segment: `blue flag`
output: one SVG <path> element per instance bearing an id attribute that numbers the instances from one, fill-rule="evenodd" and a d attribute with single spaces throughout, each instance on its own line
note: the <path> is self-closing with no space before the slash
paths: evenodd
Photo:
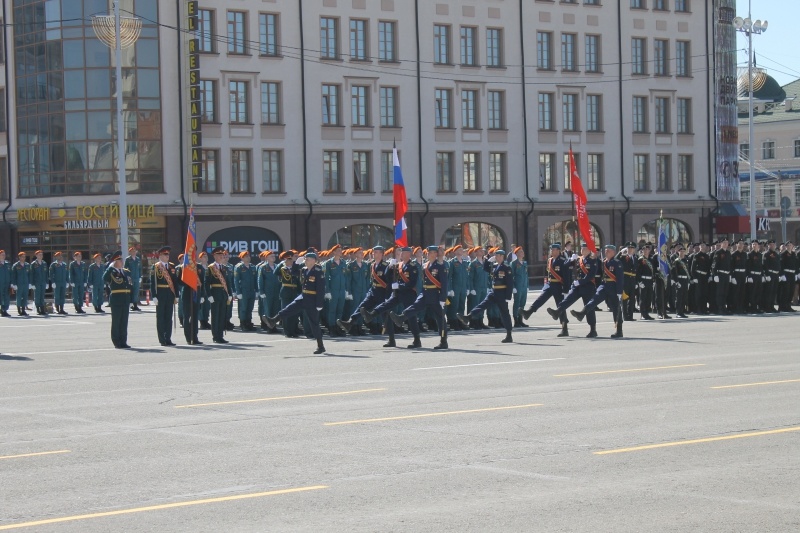
<path id="1" fill-rule="evenodd" d="M 669 276 L 670 269 L 667 245 L 667 236 L 663 219 L 659 219 L 658 226 L 658 251 L 659 269 L 662 275 L 666 278 Z"/>

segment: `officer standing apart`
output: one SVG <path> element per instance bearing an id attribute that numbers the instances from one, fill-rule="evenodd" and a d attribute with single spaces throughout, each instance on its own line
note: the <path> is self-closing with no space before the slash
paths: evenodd
<path id="1" fill-rule="evenodd" d="M 156 305 L 157 332 L 160 344 L 164 346 L 176 346 L 171 340 L 173 315 L 176 298 L 176 289 L 177 281 L 175 267 L 169 260 L 171 247 L 165 246 L 158 250 L 158 261 L 153 265 L 151 273 L 151 289 L 154 295 L 153 301 Z"/>
<path id="2" fill-rule="evenodd" d="M 96 313 L 105 313 L 102 308 L 104 301 L 104 274 L 106 270 L 102 264 L 103 257 L 99 252 L 93 256 L 93 264 L 89 266 L 88 272 L 87 283 L 91 296 L 94 309 Z"/>
<path id="3" fill-rule="evenodd" d="M 253 331 L 256 329 L 252 322 L 252 316 L 255 304 L 255 300 L 257 285 L 257 278 L 255 268 L 251 266 L 251 259 L 249 251 L 242 251 L 239 255 L 240 261 L 234 269 L 234 289 L 238 302 L 238 316 L 240 323 L 240 329 L 243 331 Z"/>
<path id="4" fill-rule="evenodd" d="M 103 281 L 110 286 L 109 298 L 111 313 L 111 340 L 116 349 L 126 349 L 130 347 L 127 343 L 129 312 L 130 314 L 131 291 L 133 287 L 133 281 L 129 271 L 123 268 L 122 252 L 118 251 L 112 255 L 111 264 L 103 274 Z"/>
<path id="5" fill-rule="evenodd" d="M 210 264 L 206 270 L 205 279 L 206 298 L 210 304 L 210 308 L 212 339 L 214 343 L 225 344 L 229 343 L 224 338 L 225 329 L 227 318 L 227 311 L 228 303 L 232 298 L 228 286 L 223 263 L 225 254 L 225 249 L 220 246 L 213 249 L 212 254 L 214 258 L 214 262 Z"/>
<path id="6" fill-rule="evenodd" d="M 129 248 L 129 254 L 125 259 L 124 264 L 124 268 L 128 271 L 133 283 L 131 291 L 131 311 L 141 311 L 139 304 L 140 287 L 142 278 L 142 262 L 141 257 L 138 256 L 138 250 L 133 246 Z"/>
<path id="7" fill-rule="evenodd" d="M 272 329 L 283 320 L 297 315 L 305 312 L 317 343 L 317 349 L 312 353 L 321 354 L 325 352 L 320 324 L 320 312 L 323 307 L 325 292 L 325 272 L 317 263 L 317 254 L 310 248 L 305 255 L 305 265 L 301 273 L 302 285 L 302 294 L 287 306 L 280 310 L 276 316 L 264 318 L 267 326 Z"/>
<path id="8" fill-rule="evenodd" d="M 522 316 L 527 319 L 547 302 L 552 296 L 557 306 L 561 303 L 564 297 L 564 293 L 568 291 L 569 287 L 567 280 L 567 272 L 569 268 L 567 265 L 567 259 L 561 252 L 561 243 L 553 243 L 550 247 L 550 256 L 547 263 L 545 281 L 543 289 L 539 296 L 528 309 L 522 312 Z M 557 337 L 565 337 L 569 336 L 568 329 L 568 319 L 565 312 L 561 312 L 559 319 L 562 326 L 562 330 Z"/>
<path id="9" fill-rule="evenodd" d="M 589 313 L 593 313 L 596 308 L 601 302 L 605 301 L 611 311 L 616 327 L 616 331 L 610 338 L 623 338 L 623 319 L 621 305 L 622 299 L 624 270 L 621 264 L 615 259 L 616 247 L 609 244 L 604 247 L 605 257 L 600 266 L 602 271 L 601 284 L 597 289 L 594 296 L 584 307 L 581 311 L 571 311 L 572 315 L 580 321 Z M 591 329 L 589 337 L 596 337 L 595 325 L 591 324 Z"/>
<path id="10" fill-rule="evenodd" d="M 8 317 L 10 316 L 7 311 L 10 305 L 11 266 L 6 259 L 6 254 L 5 250 L 0 250 L 0 316 L 4 317 Z"/>
<path id="11" fill-rule="evenodd" d="M 525 252 L 521 246 L 517 246 L 513 252 L 516 257 L 511 263 L 511 267 L 513 279 L 513 307 L 514 327 L 529 327 L 522 320 L 522 313 L 527 302 L 527 295 L 529 287 L 528 264 L 525 260 Z"/>
<path id="12" fill-rule="evenodd" d="M 210 316 L 210 304 L 207 298 L 207 291 L 205 285 L 206 280 L 205 276 L 208 266 L 208 254 L 205 252 L 200 252 L 197 256 L 197 271 L 201 284 L 200 295 L 201 295 L 198 318 L 201 329 L 210 330 L 211 328 L 209 320 Z"/>
<path id="13" fill-rule="evenodd" d="M 43 316 L 47 315 L 45 304 L 45 292 L 48 287 L 49 272 L 47 263 L 43 259 L 43 250 L 38 250 L 34 253 L 35 258 L 31 265 L 31 283 L 34 287 L 34 298 L 37 315 Z"/>
<path id="14" fill-rule="evenodd" d="M 512 298 L 514 290 L 512 268 L 505 263 L 505 250 L 496 250 L 493 258 L 484 260 L 483 269 L 491 274 L 492 287 L 485 298 L 467 315 L 459 315 L 459 320 L 465 325 L 469 323 L 469 316 L 474 312 L 480 312 L 487 309 L 492 304 L 496 305 L 500 313 L 502 323 L 506 331 L 506 337 L 500 342 L 505 343 L 512 343 L 512 322 L 508 307 L 508 301 Z"/>
<path id="15" fill-rule="evenodd" d="M 80 251 L 73 254 L 73 260 L 69 266 L 69 282 L 72 292 L 72 300 L 77 314 L 86 314 L 83 310 L 84 300 L 84 295 L 86 290 L 87 276 L 87 267 L 82 261 L 82 255 Z"/>
<path id="16" fill-rule="evenodd" d="M 63 253 L 59 251 L 54 253 L 54 259 L 49 268 L 49 281 L 53 290 L 53 300 L 56 313 L 60 315 L 68 315 L 64 310 L 64 306 L 66 297 L 66 290 L 68 286 L 68 266 L 63 260 Z"/>
<path id="17" fill-rule="evenodd" d="M 585 242 L 581 246 L 581 255 L 577 261 L 577 278 L 573 283 L 570 291 L 561 303 L 554 309 L 548 308 L 547 311 L 554 320 L 558 320 L 561 314 L 580 298 L 581 298 L 586 306 L 595 294 L 595 278 L 598 266 L 597 260 L 590 257 L 590 251 Z M 590 331 L 587 337 L 592 338 L 597 336 L 595 327 L 596 323 L 595 310 L 592 308 L 586 311 L 587 322 L 590 326 Z"/>
<path id="18" fill-rule="evenodd" d="M 28 316 L 26 309 L 28 302 L 28 298 L 29 290 L 33 289 L 30 277 L 31 269 L 30 264 L 26 262 L 26 256 L 25 252 L 18 252 L 18 261 L 12 266 L 11 283 L 11 288 L 16 291 L 16 303 L 19 316 Z"/>
<path id="19" fill-rule="evenodd" d="M 415 302 L 398 315 L 390 311 L 389 316 L 396 326 L 402 327 L 405 320 L 409 320 L 409 325 L 414 338 L 413 344 L 408 348 L 418 348 L 422 346 L 419 335 L 419 325 L 415 315 L 424 311 L 430 311 L 436 322 L 440 336 L 440 343 L 433 349 L 448 349 L 447 330 L 444 310 L 447 298 L 449 274 L 447 263 L 437 261 L 440 253 L 437 245 L 432 245 L 427 248 L 428 252 L 428 261 L 423 265 L 421 275 L 424 276 L 423 283 L 423 293 L 419 294 Z"/>

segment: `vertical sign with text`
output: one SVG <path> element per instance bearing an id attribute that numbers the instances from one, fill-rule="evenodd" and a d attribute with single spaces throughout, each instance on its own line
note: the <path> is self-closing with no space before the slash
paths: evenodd
<path id="1" fill-rule="evenodd" d="M 200 192 L 202 173 L 202 163 L 201 100 L 199 65 L 200 40 L 199 15 L 198 0 L 187 0 L 187 26 L 190 37 L 188 44 L 189 86 L 189 104 L 191 168 L 192 192 Z"/>

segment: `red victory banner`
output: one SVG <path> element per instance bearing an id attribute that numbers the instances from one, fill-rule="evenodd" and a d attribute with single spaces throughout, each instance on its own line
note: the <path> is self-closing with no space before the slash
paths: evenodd
<path id="1" fill-rule="evenodd" d="M 594 241 L 586 205 L 587 205 L 587 197 L 578 173 L 571 145 L 569 154 L 570 162 L 571 184 L 575 205 L 578 223 L 580 232 L 589 249 L 594 253 L 598 252 Z"/>

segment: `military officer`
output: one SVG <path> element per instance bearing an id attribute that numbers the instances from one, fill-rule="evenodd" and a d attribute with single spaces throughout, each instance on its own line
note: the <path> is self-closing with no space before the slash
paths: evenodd
<path id="1" fill-rule="evenodd" d="M 252 314 L 254 309 L 257 290 L 257 275 L 256 270 L 251 264 L 251 258 L 248 251 L 242 251 L 239 255 L 240 262 L 234 267 L 234 290 L 238 303 L 238 316 L 240 323 L 240 329 L 243 331 L 252 331 L 256 329 L 252 322 Z"/>
<path id="2" fill-rule="evenodd" d="M 230 257 L 230 253 L 226 250 L 224 251 L 223 262 L 224 272 L 228 288 L 233 292 L 234 286 L 234 266 L 229 263 Z M 235 326 L 232 322 L 233 310 L 233 299 L 232 297 L 234 293 L 231 293 L 231 299 L 228 301 L 226 311 L 226 321 L 225 326 L 226 330 L 231 331 L 233 330 Z"/>
<path id="3" fill-rule="evenodd" d="M 305 255 L 305 263 L 301 273 L 302 293 L 296 299 L 273 316 L 264 319 L 269 328 L 274 328 L 284 319 L 303 313 L 307 316 L 317 344 L 314 354 L 321 354 L 325 352 L 320 324 L 320 318 L 319 314 L 323 307 L 326 288 L 325 284 L 326 274 L 317 263 L 317 255 L 315 251 L 309 249 Z"/>
<path id="4" fill-rule="evenodd" d="M 711 260 L 708 254 L 708 244 L 704 242 L 699 245 L 699 251 L 695 253 L 692 262 L 691 270 L 692 282 L 694 286 L 695 298 L 695 313 L 703 315 L 709 314 L 708 304 L 709 294 L 708 283 L 711 270 Z"/>
<path id="5" fill-rule="evenodd" d="M 747 255 L 746 270 L 746 284 L 745 304 L 746 312 L 752 314 L 763 314 L 764 312 L 761 307 L 762 302 L 761 297 L 764 278 L 763 263 L 763 257 L 760 250 L 760 245 L 759 241 L 755 240 L 751 243 L 750 250 Z"/>
<path id="6" fill-rule="evenodd" d="M 347 271 L 347 265 L 342 259 L 342 249 L 340 245 L 336 244 L 328 251 L 333 254 L 332 258 L 324 262 L 322 267 L 324 271 L 326 292 L 324 296 L 327 301 L 327 309 L 326 322 L 330 336 L 341 336 L 345 333 L 340 331 L 337 326 L 337 320 L 343 318 L 345 299 L 347 295 L 346 285 Z"/>
<path id="7" fill-rule="evenodd" d="M 574 311 L 570 313 L 580 321 L 586 316 L 594 311 L 601 302 L 605 301 L 612 313 L 616 327 L 616 331 L 610 338 L 623 338 L 623 319 L 621 306 L 623 289 L 624 268 L 616 258 L 616 246 L 608 244 L 604 248 L 605 257 L 598 267 L 602 272 L 601 284 L 597 288 L 594 296 L 586 303 L 581 311 Z M 591 330 L 588 337 L 597 337 L 595 325 L 590 322 Z"/>
<path id="8" fill-rule="evenodd" d="M 529 287 L 528 264 L 525 260 L 525 252 L 521 246 L 517 246 L 513 252 L 516 257 L 510 264 L 513 278 L 513 296 L 514 302 L 513 307 L 514 327 L 529 327 L 523 321 L 522 313 L 525 309 L 527 301 L 527 295 Z"/>
<path id="9" fill-rule="evenodd" d="M 288 250 L 281 253 L 279 257 L 281 261 L 277 269 L 277 276 L 281 284 L 279 295 L 280 304 L 280 308 L 286 307 L 301 293 L 300 288 L 300 268 L 295 261 L 295 255 L 298 253 L 294 250 Z M 283 329 L 284 335 L 290 338 L 297 338 L 299 335 L 299 320 L 297 316 L 293 316 L 283 320 Z"/>
<path id="10" fill-rule="evenodd" d="M 764 282 L 762 294 L 762 309 L 767 313 L 775 313 L 779 312 L 775 308 L 776 299 L 781 267 L 779 254 L 776 250 L 775 241 L 770 239 L 767 243 L 767 248 L 764 252 L 763 256 Z"/>
<path id="11" fill-rule="evenodd" d="M 413 343 L 408 348 L 421 348 L 421 343 L 418 322 L 415 315 L 425 310 L 430 311 L 436 322 L 440 337 L 440 343 L 433 349 L 448 349 L 447 330 L 444 311 L 447 297 L 449 276 L 447 263 L 437 261 L 440 253 L 438 246 L 432 245 L 427 248 L 428 252 L 428 260 L 421 269 L 421 274 L 424 278 L 423 283 L 423 292 L 417 298 L 413 304 L 407 307 L 400 315 L 390 311 L 389 316 L 396 326 L 402 327 L 405 320 L 409 320 L 409 325 L 414 338 Z"/>
<path id="12" fill-rule="evenodd" d="M 636 281 L 637 260 L 635 255 L 636 251 L 636 244 L 630 241 L 625 244 L 625 248 L 621 250 L 617 255 L 617 259 L 623 267 L 624 274 L 623 287 L 623 298 L 622 303 L 623 317 L 625 321 L 635 321 L 633 316 L 635 307 Z"/>
<path id="13" fill-rule="evenodd" d="M 342 321 L 342 327 L 346 330 L 352 329 L 353 325 L 358 323 L 359 316 L 363 317 L 365 322 L 369 322 L 373 317 L 367 312 L 373 310 L 388 299 L 392 293 L 391 287 L 394 282 L 394 272 L 389 261 L 384 260 L 385 247 L 379 245 L 372 248 L 373 260 L 369 268 L 371 287 L 364 298 L 348 319 Z"/>
<path id="14" fill-rule="evenodd" d="M 88 267 L 87 284 L 91 296 L 94 309 L 96 313 L 102 313 L 106 312 L 102 308 L 104 301 L 104 276 L 106 268 L 102 264 L 103 258 L 102 254 L 98 253 L 93 256 L 93 263 Z"/>
<path id="15" fill-rule="evenodd" d="M 264 317 L 273 316 L 280 310 L 280 300 L 279 295 L 281 288 L 281 282 L 278 272 L 276 262 L 276 251 L 264 251 L 264 258 L 257 272 L 257 285 L 259 300 L 261 302 L 260 321 L 262 329 L 270 333 L 278 333 L 278 329 L 269 329 L 263 321 Z"/>
<path id="16" fill-rule="evenodd" d="M 83 263 L 81 251 L 73 253 L 73 260 L 69 266 L 69 282 L 72 292 L 72 300 L 77 314 L 86 314 L 83 310 L 84 298 L 87 286 L 87 272 L 88 266 Z"/>
<path id="17" fill-rule="evenodd" d="M 53 291 L 53 296 L 54 308 L 57 314 L 62 315 L 68 315 L 64 310 L 64 306 L 66 298 L 66 292 L 68 285 L 68 266 L 63 260 L 63 253 L 59 251 L 54 252 L 53 261 L 50 265 L 48 279 Z"/>
<path id="18" fill-rule="evenodd" d="M 34 288 L 31 282 L 31 269 L 30 265 L 26 260 L 26 252 L 18 252 L 18 261 L 12 266 L 11 279 L 11 288 L 16 291 L 16 303 L 19 316 L 28 316 L 26 309 L 28 302 L 29 291 Z"/>
<path id="19" fill-rule="evenodd" d="M 126 349 L 131 347 L 127 344 L 129 312 L 130 314 L 131 292 L 133 288 L 133 281 L 130 271 L 123 267 L 122 252 L 118 251 L 111 256 L 111 264 L 103 274 L 103 279 L 110 287 L 109 299 L 111 312 L 111 340 L 116 349 Z"/>
<path id="20" fill-rule="evenodd" d="M 475 257 L 471 262 L 469 271 L 470 275 L 469 286 L 469 290 L 470 294 L 467 299 L 467 304 L 469 309 L 474 309 L 478 304 L 484 300 L 488 292 L 489 282 L 489 273 L 483 269 L 483 264 L 485 256 L 485 252 L 484 248 L 479 246 L 475 250 Z M 469 326 L 472 329 L 490 329 L 483 323 L 484 311 L 478 311 L 470 315 L 471 319 Z"/>
<path id="21" fill-rule="evenodd" d="M 731 271 L 729 292 L 727 300 L 728 306 L 732 313 L 741 314 L 745 313 L 745 300 L 747 269 L 747 253 L 744 248 L 744 241 L 740 239 L 735 244 L 735 249 L 731 254 Z"/>
<path id="22" fill-rule="evenodd" d="M 470 310 L 470 315 L 476 310 L 480 311 L 487 309 L 491 304 L 496 305 L 499 310 L 502 323 L 506 331 L 506 337 L 500 342 L 505 343 L 512 343 L 512 322 L 508 307 L 508 301 L 512 299 L 514 288 L 514 282 L 512 268 L 505 263 L 505 250 L 499 249 L 494 252 L 494 257 L 484 261 L 483 267 L 485 271 L 490 272 L 492 287 L 483 301 L 478 304 L 475 309 Z M 461 314 L 458 319 L 465 324 L 469 324 L 469 316 Z"/>
<path id="23" fill-rule="evenodd" d="M 198 274 L 201 284 L 200 295 L 201 293 L 201 303 L 199 307 L 198 318 L 200 329 L 206 330 L 210 330 L 211 328 L 209 320 L 210 316 L 210 304 L 207 297 L 207 291 L 205 285 L 205 276 L 208 265 L 208 254 L 204 251 L 197 254 L 197 266 Z"/>
<path id="24" fill-rule="evenodd" d="M 686 313 L 686 309 L 688 298 L 688 290 L 691 277 L 686 259 L 686 249 L 682 246 L 677 247 L 677 256 L 672 263 L 670 270 L 670 282 L 675 291 L 676 301 L 675 310 L 676 308 L 676 316 L 680 318 L 687 318 Z"/>
<path id="25" fill-rule="evenodd" d="M 733 313 L 727 308 L 727 295 L 731 278 L 732 263 L 731 254 L 729 248 L 729 242 L 727 237 L 723 237 L 720 242 L 720 248 L 714 254 L 712 260 L 712 274 L 713 280 L 716 286 L 716 295 L 717 313 L 724 315 L 729 315 Z"/>
<path id="26" fill-rule="evenodd" d="M 777 299 L 778 305 L 778 310 L 782 312 L 796 312 L 791 305 L 798 268 L 798 263 L 797 258 L 794 252 L 794 245 L 790 242 L 786 242 L 784 251 L 780 255 L 781 272 L 779 278 Z"/>
<path id="27" fill-rule="evenodd" d="M 554 320 L 558 320 L 561 314 L 580 298 L 587 304 L 595 294 L 595 275 L 598 268 L 598 261 L 590 257 L 590 251 L 586 243 L 581 243 L 581 254 L 576 262 L 577 268 L 577 279 L 572 283 L 572 287 L 567 295 L 555 309 L 549 308 L 546 310 Z M 590 326 L 590 331 L 587 337 L 597 337 L 595 326 L 596 320 L 594 309 L 592 308 L 587 310 L 586 314 L 587 322 Z"/>
<path id="28" fill-rule="evenodd" d="M 161 346 L 175 346 L 171 339 L 173 322 L 174 306 L 177 294 L 177 281 L 175 265 L 169 262 L 171 247 L 165 245 L 157 251 L 158 261 L 152 266 L 150 285 L 154 295 L 153 301 L 156 306 L 157 333 Z"/>
<path id="29" fill-rule="evenodd" d="M 463 326 L 458 317 L 464 312 L 466 303 L 467 291 L 470 273 L 469 271 L 470 265 L 469 260 L 465 261 L 465 251 L 461 245 L 456 245 L 451 249 L 453 257 L 449 262 L 449 274 L 450 278 L 448 284 L 449 289 L 448 294 L 450 305 L 446 308 L 447 313 L 448 323 L 451 328 L 457 330 L 462 330 Z"/>
<path id="30" fill-rule="evenodd" d="M 228 302 L 232 300 L 231 294 L 225 273 L 224 259 L 225 251 L 224 247 L 218 246 L 212 250 L 214 262 L 209 265 L 205 272 L 205 282 L 206 298 L 210 305 L 211 329 L 213 342 L 221 344 L 226 344 L 229 342 L 223 338 L 226 327 Z"/>
<path id="31" fill-rule="evenodd" d="M 43 316 L 47 315 L 45 300 L 45 294 L 48 284 L 49 273 L 47 264 L 43 259 L 44 254 L 42 250 L 37 250 L 34 254 L 34 260 L 30 263 L 31 273 L 31 283 L 34 288 L 34 298 L 37 315 Z"/>
<path id="32" fill-rule="evenodd" d="M 129 254 L 125 259 L 124 264 L 124 268 L 129 271 L 133 284 L 131 291 L 131 310 L 136 311 L 141 311 L 139 304 L 140 289 L 142 277 L 142 260 L 138 253 L 136 246 L 132 246 L 128 250 Z"/>
<path id="33" fill-rule="evenodd" d="M 5 317 L 11 316 L 7 312 L 10 305 L 10 294 L 11 276 L 12 268 L 8 261 L 6 261 L 6 254 L 5 250 L 0 249 L 0 316 Z"/>
<path id="34" fill-rule="evenodd" d="M 565 280 L 565 276 L 568 269 L 566 265 L 567 258 L 562 254 L 561 243 L 553 243 L 550 247 L 550 256 L 547 261 L 546 274 L 543 290 L 540 295 L 522 315 L 526 320 L 552 297 L 557 307 L 561 303 L 569 287 Z M 564 310 L 559 317 L 562 326 L 562 330 L 558 337 L 568 337 L 568 319 Z"/>
<path id="35" fill-rule="evenodd" d="M 654 291 L 654 271 L 651 257 L 652 247 L 652 243 L 648 242 L 642 246 L 641 254 L 637 260 L 636 280 L 640 295 L 639 300 L 640 312 L 642 320 L 655 320 L 649 315 Z"/>
<path id="36" fill-rule="evenodd" d="M 197 264 L 192 265 L 190 260 L 181 254 L 178 265 L 176 267 L 176 278 L 178 289 L 179 307 L 183 309 L 181 324 L 187 344 L 192 345 L 200 345 L 204 344 L 198 338 L 200 306 L 204 303 L 205 298 L 203 288 L 203 276 L 204 272 L 199 268 Z M 193 284 L 184 280 L 184 270 L 192 268 L 195 268 L 198 278 L 197 286 L 193 286 Z"/>

